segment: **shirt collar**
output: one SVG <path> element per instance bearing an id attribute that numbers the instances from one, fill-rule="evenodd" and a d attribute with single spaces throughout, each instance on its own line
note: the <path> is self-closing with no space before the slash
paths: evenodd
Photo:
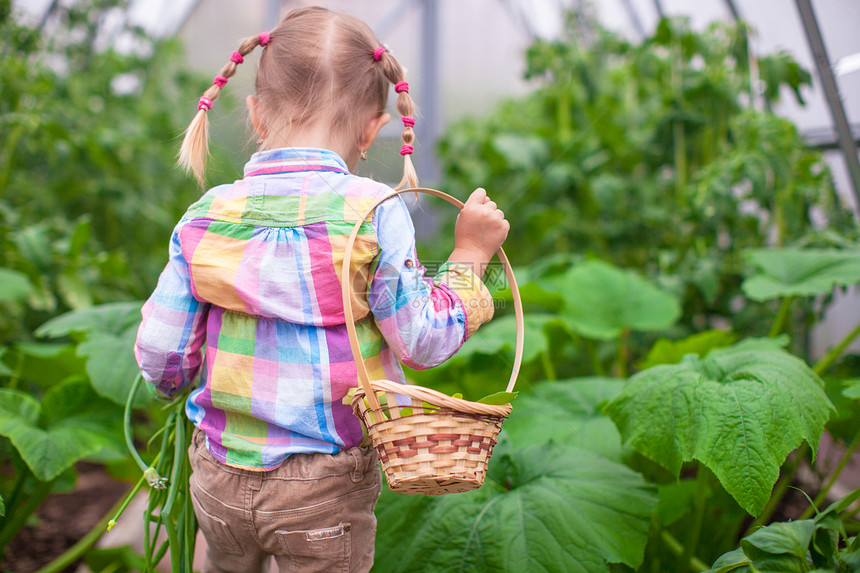
<path id="1" fill-rule="evenodd" d="M 346 165 L 342 158 L 333 151 L 317 148 L 280 148 L 254 153 L 244 168 L 244 176 L 247 177 L 305 171 L 325 171 L 349 173 Z"/>

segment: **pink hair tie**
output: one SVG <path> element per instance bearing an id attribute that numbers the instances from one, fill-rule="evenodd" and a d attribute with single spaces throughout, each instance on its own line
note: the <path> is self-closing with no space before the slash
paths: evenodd
<path id="1" fill-rule="evenodd" d="M 396 83 L 394 88 L 396 93 L 406 92 L 407 94 L 409 91 L 409 86 L 407 82 L 405 81 L 401 81 Z"/>
<path id="2" fill-rule="evenodd" d="M 225 77 L 220 75 L 218 75 L 214 78 L 213 83 L 213 85 L 217 85 L 219 88 L 223 88 L 226 83 L 228 82 L 228 78 Z"/>
<path id="3" fill-rule="evenodd" d="M 201 96 L 199 100 L 197 110 L 203 110 L 208 111 L 212 109 L 213 104 L 212 100 L 205 96 Z"/>
<path id="4" fill-rule="evenodd" d="M 404 144 L 401 149 L 400 154 L 403 156 L 407 155 L 411 155 L 413 152 L 414 147 L 412 145 Z"/>
<path id="5" fill-rule="evenodd" d="M 234 51 L 230 57 L 230 61 L 235 62 L 233 63 L 239 64 L 243 63 L 244 59 L 242 55 L 238 51 Z"/>
<path id="6" fill-rule="evenodd" d="M 258 33 L 259 42 L 262 47 L 266 47 L 270 41 L 271 39 L 270 35 L 268 33 L 264 32 L 259 34 Z"/>
<path id="7" fill-rule="evenodd" d="M 373 57 L 374 61 L 378 62 L 381 61 L 382 55 L 387 51 L 385 47 L 380 46 L 375 49 L 373 53 Z"/>
<path id="8" fill-rule="evenodd" d="M 415 119 L 413 117 L 407 116 L 403 116 L 402 119 L 403 123 L 405 127 L 414 127 L 415 123 Z"/>

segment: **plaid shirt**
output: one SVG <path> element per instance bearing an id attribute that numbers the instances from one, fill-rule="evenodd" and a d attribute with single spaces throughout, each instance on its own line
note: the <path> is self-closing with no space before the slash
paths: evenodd
<path id="1" fill-rule="evenodd" d="M 215 458 L 234 467 L 265 470 L 277 467 L 290 453 L 333 453 L 359 444 L 363 436 L 360 424 L 342 398 L 359 383 L 346 331 L 340 286 L 343 253 L 350 231 L 373 202 L 391 193 L 387 186 L 350 174 L 341 158 L 332 152 L 318 149 L 279 149 L 255 154 L 246 166 L 243 180 L 213 188 L 191 206 L 173 231 L 169 251 L 169 261 L 143 311 L 135 352 L 144 377 L 156 394 L 170 398 L 201 376 L 201 383 L 188 396 L 186 413 L 206 435 L 208 448 Z M 371 377 L 405 382 L 399 360 L 413 368 L 427 368 L 447 360 L 480 325 L 492 317 L 492 301 L 484 284 L 465 265 L 445 264 L 431 281 L 416 258 L 413 224 L 403 201 L 397 197 L 383 203 L 362 225 L 352 255 L 352 268 L 356 271 L 354 308 L 360 346 Z"/>

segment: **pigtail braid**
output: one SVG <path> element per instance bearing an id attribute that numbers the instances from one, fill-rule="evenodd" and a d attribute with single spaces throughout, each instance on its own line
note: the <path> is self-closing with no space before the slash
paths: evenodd
<path id="1" fill-rule="evenodd" d="M 209 133 L 207 112 L 211 109 L 228 80 L 235 75 L 239 64 L 243 62 L 245 57 L 258 46 L 266 46 L 270 38 L 268 34 L 263 33 L 256 36 L 247 38 L 240 43 L 238 50 L 233 52 L 228 63 L 223 67 L 215 78 L 212 85 L 205 91 L 199 100 L 197 112 L 187 129 L 179 152 L 178 163 L 186 172 L 193 174 L 200 184 L 204 187 L 204 181 L 203 177 L 207 160 L 209 155 Z"/>
<path id="2" fill-rule="evenodd" d="M 404 160 L 403 178 L 395 188 L 397 190 L 407 187 L 418 187 L 418 177 L 411 158 L 414 148 L 415 137 L 413 128 L 415 123 L 414 116 L 416 110 L 415 105 L 409 94 L 408 84 L 405 80 L 405 72 L 395 58 L 389 53 L 380 53 L 379 61 L 383 68 L 384 75 L 389 82 L 395 85 L 395 90 L 398 95 L 396 105 L 396 109 L 402 117 L 404 127 L 401 133 L 401 138 L 403 145 L 400 152 Z"/>

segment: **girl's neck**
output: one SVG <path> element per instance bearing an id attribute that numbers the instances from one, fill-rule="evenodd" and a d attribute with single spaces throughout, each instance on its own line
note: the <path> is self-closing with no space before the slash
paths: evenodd
<path id="1" fill-rule="evenodd" d="M 260 151 L 279 148 L 318 148 L 330 150 L 338 154 L 346 163 L 349 170 L 353 171 L 357 165 L 360 154 L 358 149 L 349 149 L 341 142 L 336 141 L 331 136 L 333 130 L 319 125 L 314 125 L 301 129 L 285 130 L 273 129 L 260 143 Z"/>

